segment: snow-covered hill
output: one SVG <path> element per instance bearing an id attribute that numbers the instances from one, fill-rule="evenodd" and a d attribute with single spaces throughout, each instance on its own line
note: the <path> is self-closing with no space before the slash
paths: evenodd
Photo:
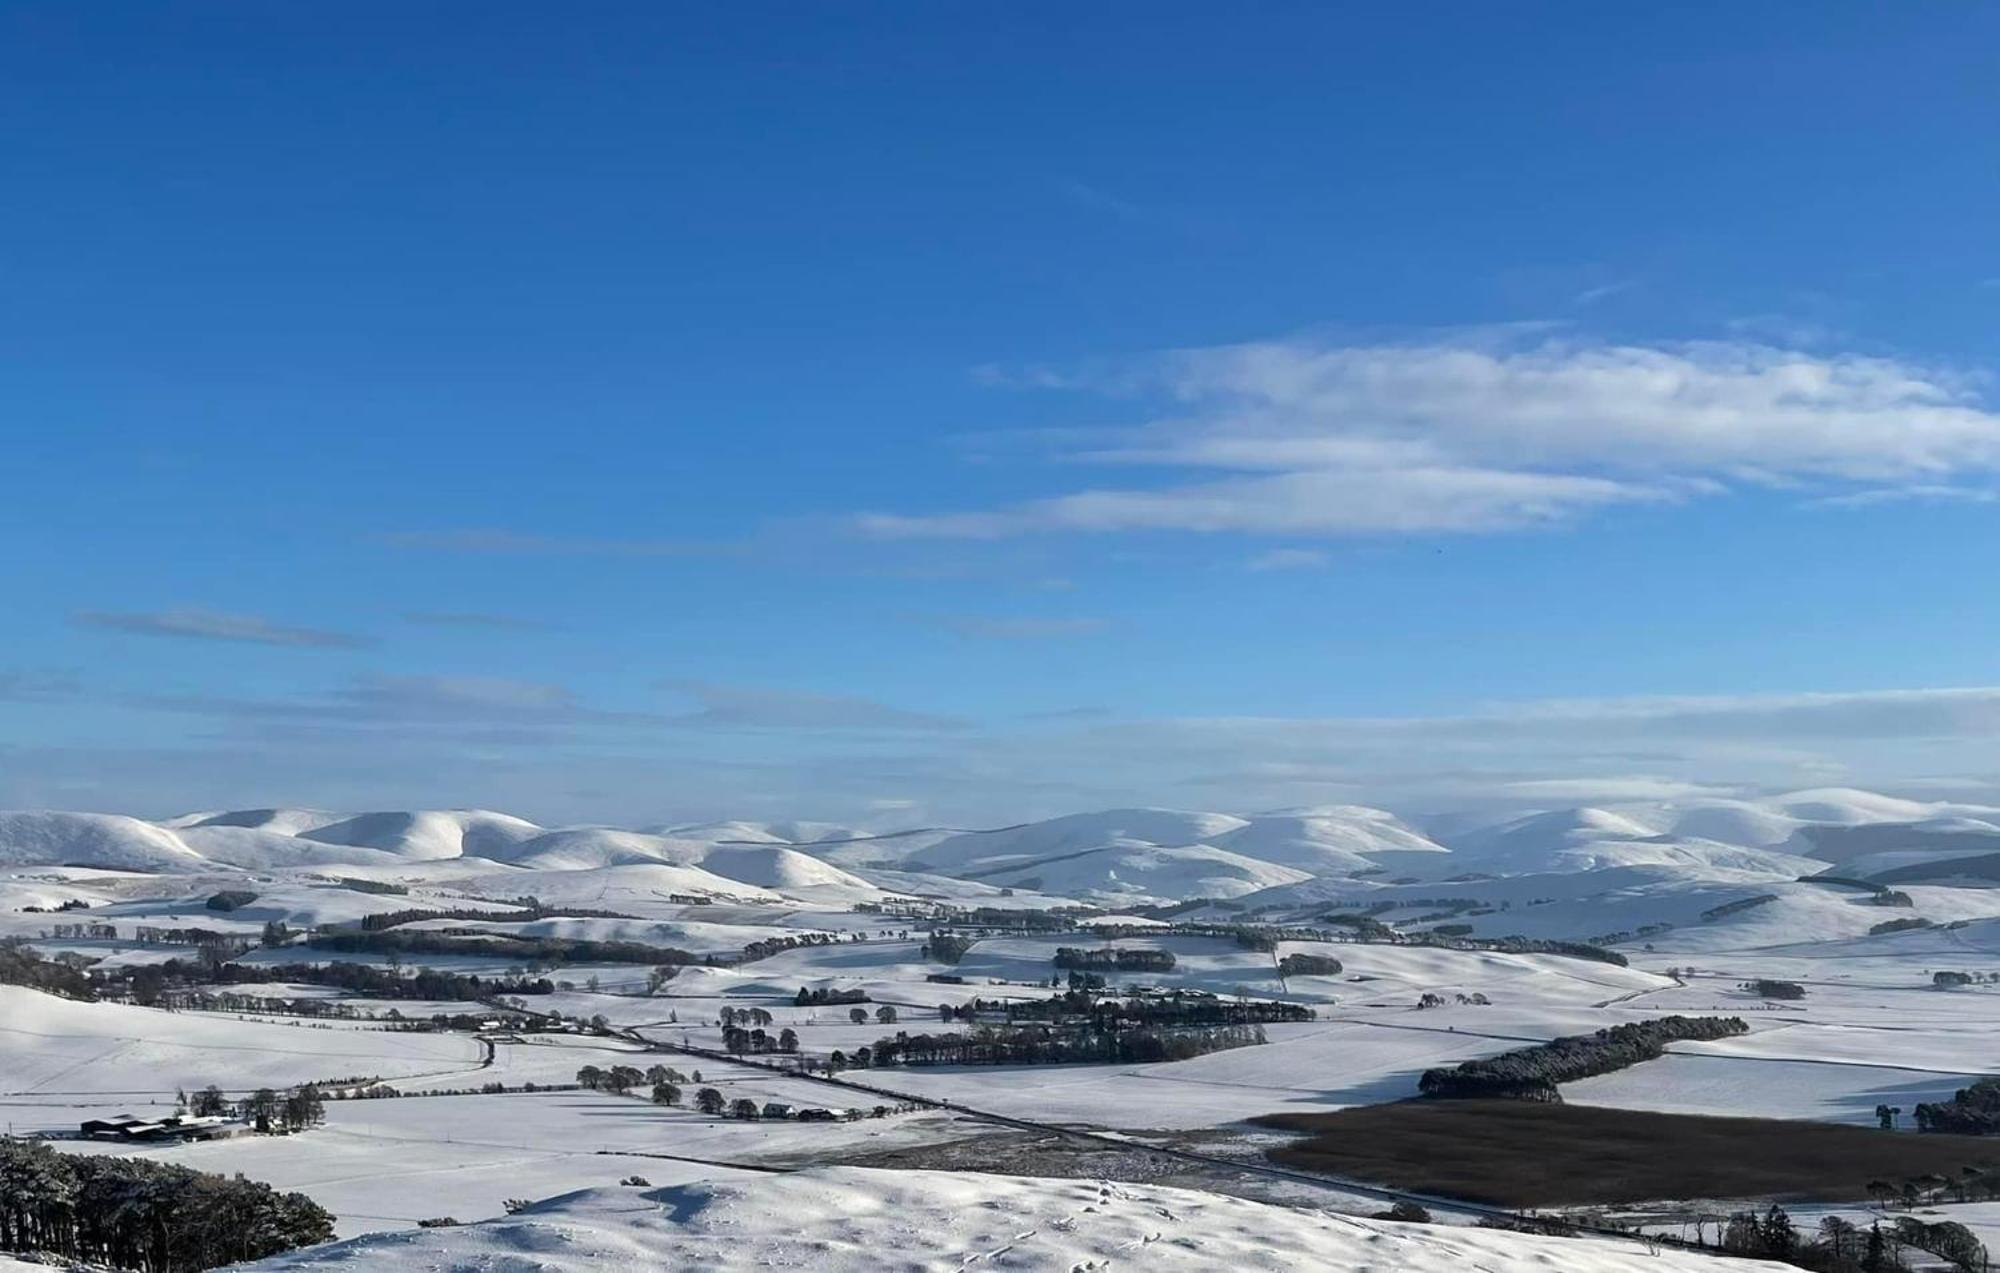
<path id="1" fill-rule="evenodd" d="M 1523 1273 L 1562 1269 L 1608 1273 L 1717 1273 L 1781 1266 L 1679 1253 L 1621 1241 L 1541 1237 L 1466 1227 L 1391 1224 L 1180 1189 L 1082 1180 L 1055 1180 L 962 1173 L 821 1168 L 748 1180 L 705 1181 L 666 1188 L 588 1189 L 551 1199 L 504 1218 L 466 1226 L 375 1235 L 242 1266 L 247 1269 L 513 1269 L 584 1273 L 608 1269 L 813 1270 L 817 1273 L 868 1273 L 896 1269 L 1398 1270 L 1402 1273 Z"/>

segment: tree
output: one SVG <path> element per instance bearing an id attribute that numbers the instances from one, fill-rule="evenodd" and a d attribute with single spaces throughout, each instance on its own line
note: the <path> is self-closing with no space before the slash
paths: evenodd
<path id="1" fill-rule="evenodd" d="M 781 1029 L 778 1038 L 778 1048 L 780 1052 L 790 1054 L 798 1052 L 799 1039 L 795 1031 L 789 1027 Z"/>
<path id="2" fill-rule="evenodd" d="M 655 1082 L 652 1091 L 652 1100 L 655 1104 L 671 1106 L 676 1106 L 680 1103 L 681 1095 L 681 1089 L 673 1083 L 666 1081 Z"/>
<path id="3" fill-rule="evenodd" d="M 655 1064 L 646 1070 L 644 1077 L 647 1082 L 656 1085 L 670 1081 L 670 1076 L 667 1067 Z"/>
<path id="4" fill-rule="evenodd" d="M 739 1098 L 730 1104 L 729 1109 L 730 1117 L 745 1120 L 754 1120 L 760 1117 L 760 1109 L 755 1101 L 747 1098 Z"/>
<path id="5" fill-rule="evenodd" d="M 696 1101 L 697 1108 L 705 1114 L 720 1115 L 726 1107 L 727 1101 L 718 1090 L 706 1086 L 697 1094 Z"/>
<path id="6" fill-rule="evenodd" d="M 849 1016 L 852 1023 L 858 1025 L 862 1025 L 867 1023 L 869 1018 L 866 1009 L 857 1007 L 850 1010 Z"/>
<path id="7" fill-rule="evenodd" d="M 278 1115 L 278 1099 L 275 1091 L 269 1088 L 259 1088 L 244 1104 L 244 1117 L 254 1124 L 256 1131 L 268 1133 L 274 1120 Z"/>
<path id="8" fill-rule="evenodd" d="M 585 1065 L 576 1072 L 576 1079 L 580 1086 L 589 1090 L 600 1090 L 604 1087 L 605 1073 L 601 1068 L 594 1065 Z"/>
<path id="9" fill-rule="evenodd" d="M 1900 1108 L 1884 1104 L 1878 1104 L 1875 1111 L 1879 1126 L 1883 1130 L 1894 1130 L 1897 1116 L 1902 1112 Z"/>
<path id="10" fill-rule="evenodd" d="M 634 1067 L 626 1065 L 613 1066 L 607 1073 L 605 1079 L 605 1086 L 614 1093 L 622 1095 L 641 1082 L 645 1077 L 642 1071 Z"/>
<path id="11" fill-rule="evenodd" d="M 223 1116 L 227 1110 L 227 1101 L 222 1091 L 213 1084 L 195 1093 L 190 1104 L 190 1112 L 197 1116 Z"/>
<path id="12" fill-rule="evenodd" d="M 1763 1254 L 1781 1260 L 1789 1260 L 1798 1247 L 1798 1236 L 1788 1214 L 1774 1203 L 1767 1211 L 1761 1223 L 1763 1242 Z"/>
<path id="13" fill-rule="evenodd" d="M 886 1025 L 897 1023 L 897 1014 L 895 1008 L 886 1004 L 877 1009 L 875 1016 L 877 1023 Z"/>
<path id="14" fill-rule="evenodd" d="M 1878 1221 L 1871 1226 L 1865 1246 L 1861 1267 L 1864 1273 L 1888 1273 L 1894 1266 L 1893 1257 L 1887 1248 L 1887 1244 L 1879 1223 Z"/>
<path id="15" fill-rule="evenodd" d="M 284 1099 L 282 1113 L 284 1121 L 288 1128 L 298 1130 L 316 1125 L 324 1121 L 324 1101 L 319 1091 L 310 1084 L 291 1090 Z"/>

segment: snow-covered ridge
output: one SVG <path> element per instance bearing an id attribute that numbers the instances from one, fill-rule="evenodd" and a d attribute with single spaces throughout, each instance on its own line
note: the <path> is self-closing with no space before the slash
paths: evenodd
<path id="1" fill-rule="evenodd" d="M 748 1180 L 707 1181 L 660 1189 L 589 1189 L 552 1199 L 508 1217 L 460 1227 L 374 1235 L 241 1266 L 247 1269 L 531 1269 L 554 1273 L 643 1268 L 711 1270 L 811 1269 L 818 1273 L 876 1273 L 880 1270 L 948 1268 L 1214 1270 L 1394 1269 L 1408 1273 L 1453 1273 L 1474 1268 L 1503 1273 L 1569 1269 L 1608 1273 L 1719 1273 L 1781 1266 L 1663 1250 L 1612 1240 L 1552 1238 L 1462 1227 L 1391 1224 L 1180 1189 L 1116 1183 L 935 1172 L 822 1168 Z"/>
<path id="2" fill-rule="evenodd" d="M 650 866 L 673 875 L 674 890 L 752 896 L 760 890 L 853 900 L 925 888 L 925 881 L 941 879 L 1117 906 L 1244 897 L 1317 881 L 1413 878 L 1443 883 L 1470 875 L 1582 874 L 1656 867 L 1690 880 L 1724 883 L 1791 880 L 1852 860 L 1908 872 L 1916 852 L 1942 860 L 2000 852 L 2000 808 L 1915 802 L 1866 792 L 1826 789 L 1755 800 L 1709 799 L 1574 807 L 1445 824 L 1433 835 L 1385 810 L 1349 804 L 1247 815 L 1144 807 L 1079 813 L 984 832 L 932 828 L 873 834 L 835 823 L 734 821 L 638 830 L 607 826 L 544 827 L 510 814 L 484 810 L 336 812 L 277 808 L 205 812 L 151 822 L 121 815 L 56 812 L 0 813 L 0 866 L 81 866 L 172 874 L 341 868 L 409 877 L 474 872 L 574 872 Z"/>

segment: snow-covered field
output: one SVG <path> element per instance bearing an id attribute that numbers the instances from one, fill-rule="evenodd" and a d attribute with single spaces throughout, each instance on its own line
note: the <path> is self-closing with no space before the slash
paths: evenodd
<path id="1" fill-rule="evenodd" d="M 80 1002 L 0 984 L 0 1124 L 18 1134 L 70 1135 L 84 1118 L 169 1112 L 178 1092 L 215 1084 L 230 1093 L 370 1076 L 413 1096 L 330 1103 L 323 1128 L 170 1147 L 65 1146 L 136 1153 L 305 1191 L 335 1213 L 342 1236 L 406 1229 L 436 1215 L 481 1222 L 312 1256 L 357 1267 L 514 1267 L 725 1267 L 775 1259 L 834 1269 L 891 1251 L 904 1267 L 951 1267 L 976 1254 L 1001 1267 L 1068 1267 L 1111 1258 L 1150 1267 L 1621 1268 L 1634 1250 L 1410 1228 L 1191 1193 L 1167 1201 L 1141 1186 L 836 1169 L 767 1174 L 891 1152 L 945 1152 L 1003 1131 L 980 1114 L 1218 1149 L 1253 1162 L 1270 1137 L 1245 1120 L 1408 1099 L 1424 1070 L 1664 1013 L 1743 1016 L 1751 1031 L 1564 1087 L 1573 1104 L 1873 1124 L 1876 1108 L 1947 1099 L 2000 1058 L 2000 983 L 1936 989 L 1935 972 L 2000 973 L 2000 890 L 1949 865 L 2000 849 L 2000 811 L 1825 790 L 1756 801 L 1712 800 L 1559 810 L 1489 824 L 1419 823 L 1354 806 L 1253 815 L 1118 809 L 990 832 L 934 829 L 880 837 L 820 824 L 546 828 L 488 811 L 236 811 L 149 822 L 101 814 L 0 814 L 0 935 L 105 971 L 193 957 L 193 947 L 153 929 L 206 929 L 241 941 L 239 997 L 339 1002 L 353 1021 Z M 718 1118 L 690 1108 L 700 1086 L 763 1105 L 865 1109 L 895 1100 L 773 1070 L 792 1055 L 721 1060 L 723 1010 L 758 1011 L 797 1039 L 797 1059 L 849 1056 L 899 1032 L 950 1032 L 939 1007 L 1056 995 L 1059 946 L 1170 952 L 1172 969 L 1110 975 L 1111 983 L 1307 1006 L 1314 1019 L 1265 1026 L 1268 1042 L 1178 1061 L 1137 1064 L 869 1069 L 847 1077 L 951 1108 L 832 1123 Z M 524 1007 L 633 1033 L 385 1030 L 382 1019 L 499 1012 L 472 1000 L 374 998 L 263 971 L 332 961 L 553 982 Z M 347 952 L 262 942 L 268 923 L 299 934 L 402 911 L 439 912 L 395 929 L 434 940 L 624 943 L 688 951 L 704 961 L 660 979 L 652 960 L 564 960 L 533 953 Z M 1328 914 L 1367 914 L 1398 929 L 1610 943 L 1630 966 L 1554 954 L 1287 938 L 1268 950 L 1171 924 L 1328 926 Z M 934 916 L 951 907 L 1021 912 L 1071 908 L 1069 930 L 1032 934 L 1000 917 L 954 965 L 925 953 Z M 681 1107 L 594 1091 L 536 1091 L 615 1064 L 681 1070 Z M 1287 1201 L 1352 1209 L 1356 1195 L 1279 1182 Z M 1767 1001 L 1742 987 L 1755 977 L 1797 981 L 1804 998 Z M 1279 974 L 1289 955 L 1338 959 L 1339 973 Z M 501 1220 L 503 1202 L 586 1192 Z M 800 990 L 865 996 L 863 1003 L 796 1004 Z M 1851 882 L 1801 882 L 1821 870 Z"/>

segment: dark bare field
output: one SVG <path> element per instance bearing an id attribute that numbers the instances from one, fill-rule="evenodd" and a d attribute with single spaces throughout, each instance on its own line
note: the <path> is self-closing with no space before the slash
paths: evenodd
<path id="1" fill-rule="evenodd" d="M 1692 1116 L 1501 1100 L 1415 1100 L 1322 1114 L 1269 1116 L 1255 1121 L 1262 1126 L 1310 1134 L 1310 1139 L 1269 1152 L 1282 1165 L 1437 1195 L 1516 1208 L 1698 1198 L 1749 1198 L 1810 1201 L 1865 1201 L 1870 1180 L 1900 1181 L 1930 1173 L 1956 1178 L 1964 1165 L 2000 1169 L 2000 1138 L 1929 1135 L 1799 1121 Z"/>

